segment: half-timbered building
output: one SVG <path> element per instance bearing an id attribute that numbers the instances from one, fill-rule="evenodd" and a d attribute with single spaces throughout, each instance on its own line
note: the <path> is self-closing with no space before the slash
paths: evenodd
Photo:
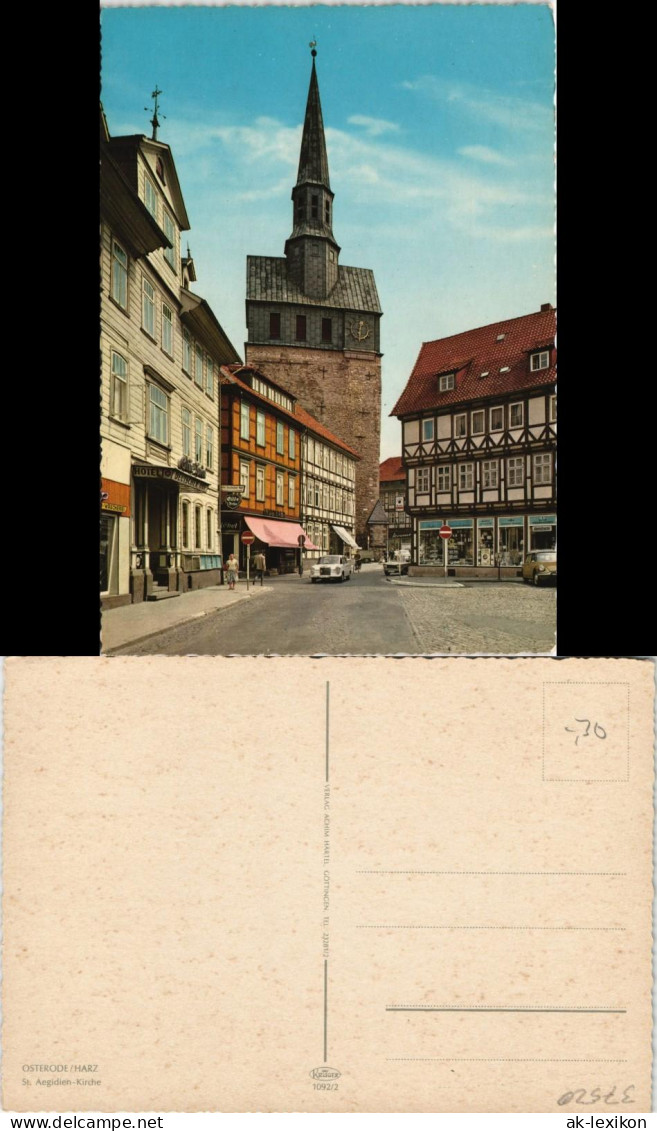
<path id="1" fill-rule="evenodd" d="M 391 414 L 399 418 L 402 424 L 403 464 L 406 471 L 408 506 L 413 528 L 412 557 L 414 573 L 443 569 L 443 545 L 438 532 L 445 522 L 453 531 L 448 543 L 448 571 L 457 576 L 517 575 L 526 551 L 556 547 L 556 394 L 555 311 L 548 302 L 538 312 L 503 321 L 423 344 L 413 371 Z"/>
<path id="2" fill-rule="evenodd" d="M 406 473 L 401 456 L 395 456 L 384 460 L 379 466 L 380 500 L 387 516 L 387 542 L 386 549 L 389 554 L 412 545 L 412 522 L 407 510 Z"/>

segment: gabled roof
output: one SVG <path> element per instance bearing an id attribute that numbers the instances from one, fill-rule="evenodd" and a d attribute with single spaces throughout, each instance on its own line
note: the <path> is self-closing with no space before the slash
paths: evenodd
<path id="1" fill-rule="evenodd" d="M 304 293 L 293 279 L 288 276 L 287 261 L 284 257 L 256 256 L 247 256 L 247 300 L 290 303 L 377 313 L 382 313 L 372 269 L 338 266 L 338 282 L 327 296 L 317 298 L 311 297 Z"/>
<path id="2" fill-rule="evenodd" d="M 243 390 L 248 391 L 253 398 L 267 406 L 270 410 L 284 416 L 299 428 L 314 432 L 328 442 L 345 451 L 357 460 L 361 458 L 358 454 L 297 403 L 293 412 L 278 404 L 256 390 L 244 379 L 244 375 L 249 372 L 284 392 L 294 400 L 293 395 L 268 377 L 266 373 L 254 366 L 231 365 L 221 367 L 221 374 L 220 379 L 222 384 L 232 384 Z"/>
<path id="3" fill-rule="evenodd" d="M 172 243 L 146 208 L 143 202 L 121 168 L 113 159 L 109 146 L 104 141 L 101 145 L 100 184 L 101 212 L 111 227 L 120 238 L 128 240 L 132 255 L 143 255 L 160 248 L 172 248 Z M 104 114 L 100 120 L 104 122 Z"/>
<path id="4" fill-rule="evenodd" d="M 138 149 L 155 153 L 162 159 L 165 169 L 165 174 L 173 208 L 181 230 L 189 230 L 190 226 L 171 150 L 167 144 L 148 138 L 144 135 L 124 135 L 109 138 L 109 144 L 116 161 L 137 190 L 137 170 L 136 155 Z"/>
<path id="5" fill-rule="evenodd" d="M 402 462 L 402 457 L 391 457 L 382 462 L 379 467 L 379 477 L 380 483 L 397 481 L 405 479 L 406 475 L 405 469 Z"/>
<path id="6" fill-rule="evenodd" d="M 206 300 L 186 289 L 181 287 L 180 291 L 181 311 L 181 321 L 196 335 L 201 337 L 207 347 L 213 350 L 219 364 L 227 364 L 239 361 L 239 355 L 231 343 Z"/>
<path id="7" fill-rule="evenodd" d="M 406 387 L 389 415 L 399 416 L 492 396 L 496 397 L 554 383 L 557 379 L 554 354 L 549 368 L 531 372 L 529 357 L 532 352 L 551 348 L 554 343 L 556 311 L 551 307 L 538 312 L 498 322 L 423 344 Z M 439 392 L 438 375 L 456 373 L 455 388 Z"/>
<path id="8" fill-rule="evenodd" d="M 381 499 L 378 499 L 374 507 L 367 520 L 367 524 L 372 525 L 388 525 L 388 515 L 384 507 Z"/>

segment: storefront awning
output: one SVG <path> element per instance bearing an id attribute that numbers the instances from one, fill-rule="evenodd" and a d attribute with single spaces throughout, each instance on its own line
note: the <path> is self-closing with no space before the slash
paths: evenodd
<path id="1" fill-rule="evenodd" d="M 298 547 L 298 539 L 301 534 L 306 538 L 304 549 L 313 550 L 319 549 L 308 537 L 300 524 L 296 523 L 277 520 L 257 518 L 252 516 L 244 516 L 245 523 L 260 541 L 274 547 Z"/>
<path id="2" fill-rule="evenodd" d="M 357 543 L 352 534 L 344 528 L 337 525 L 333 525 L 332 528 L 341 540 L 347 545 L 355 549 L 359 548 Z"/>

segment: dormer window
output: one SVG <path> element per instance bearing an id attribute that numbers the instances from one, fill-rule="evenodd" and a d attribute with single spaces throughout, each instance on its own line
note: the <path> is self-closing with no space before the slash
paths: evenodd
<path id="1" fill-rule="evenodd" d="M 156 171 L 159 178 L 163 185 L 166 185 L 164 166 L 162 158 L 158 156 L 156 162 Z"/>
<path id="2" fill-rule="evenodd" d="M 444 391 L 452 389 L 455 387 L 455 376 L 454 372 L 449 374 L 444 374 L 439 376 L 439 391 Z"/>
<path id="3" fill-rule="evenodd" d="M 502 333 L 497 335 L 496 340 L 497 342 L 501 342 L 505 339 L 505 335 L 506 334 Z"/>
<path id="4" fill-rule="evenodd" d="M 530 369 L 533 372 L 549 368 L 550 360 L 550 355 L 548 350 L 531 354 Z"/>

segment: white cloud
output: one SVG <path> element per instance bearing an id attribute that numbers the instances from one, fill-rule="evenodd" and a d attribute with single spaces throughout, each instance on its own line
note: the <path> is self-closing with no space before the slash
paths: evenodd
<path id="1" fill-rule="evenodd" d="M 384 133 L 392 131 L 399 131 L 399 126 L 395 123 L 387 120 L 375 118 L 364 115 L 353 115 L 348 118 L 348 123 L 353 125 L 360 126 L 364 129 L 369 136 L 378 136 Z"/>
<path id="2" fill-rule="evenodd" d="M 472 145 L 463 147 L 458 150 L 458 154 L 474 160 L 488 164 L 496 164 L 509 166 L 514 163 L 509 159 L 505 157 L 497 151 L 487 146 L 481 145 Z"/>
<path id="3" fill-rule="evenodd" d="M 433 75 L 425 75 L 411 81 L 405 81 L 400 84 L 401 89 L 420 92 L 435 101 L 456 104 L 468 114 L 480 121 L 490 122 L 513 131 L 542 131 L 549 128 L 553 120 L 553 110 L 551 106 L 519 96 L 512 96 L 467 84 L 456 84 Z"/>

